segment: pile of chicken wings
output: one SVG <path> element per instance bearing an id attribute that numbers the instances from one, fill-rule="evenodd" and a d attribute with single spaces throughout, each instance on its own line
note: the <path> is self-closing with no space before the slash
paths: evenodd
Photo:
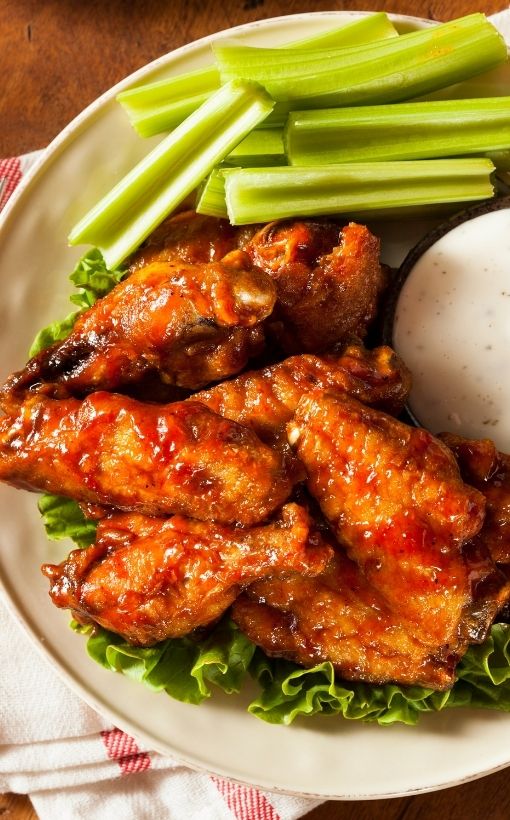
<path id="1" fill-rule="evenodd" d="M 392 682 L 446 689 L 454 682 L 455 667 L 470 643 L 481 642 L 510 595 L 510 457 L 497 452 L 492 442 L 467 440 L 447 433 L 439 437 L 399 420 L 412 384 L 408 368 L 388 346 L 364 347 L 388 282 L 377 238 L 364 226 L 352 222 L 341 229 L 335 222 L 292 220 L 239 229 L 221 220 L 186 211 L 168 218 L 131 259 L 124 279 L 78 318 L 71 334 L 34 357 L 0 389 L 0 480 L 23 489 L 52 492 L 77 500 L 88 517 L 98 521 L 95 544 L 73 552 L 59 565 L 43 565 L 53 602 L 83 623 L 98 623 L 139 647 L 206 629 L 228 611 L 241 630 L 269 655 L 293 660 L 306 667 L 329 659 L 341 678 L 376 683 Z"/>

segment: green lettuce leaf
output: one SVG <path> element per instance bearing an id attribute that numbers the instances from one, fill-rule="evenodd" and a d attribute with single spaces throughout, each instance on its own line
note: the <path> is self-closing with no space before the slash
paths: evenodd
<path id="1" fill-rule="evenodd" d="M 125 269 L 117 268 L 109 270 L 100 250 L 94 247 L 86 253 L 79 261 L 69 278 L 78 289 L 78 293 L 71 295 L 70 300 L 82 310 L 91 307 L 99 299 L 108 293 L 123 277 L 126 273 Z"/>
<path id="2" fill-rule="evenodd" d="M 247 708 L 251 714 L 269 723 L 289 725 L 298 717 L 309 717 L 317 714 L 341 716 L 346 719 L 377 723 L 382 726 L 397 723 L 416 725 L 423 713 L 441 711 L 446 708 L 487 708 L 510 712 L 510 625 L 495 624 L 488 639 L 482 646 L 470 647 L 458 668 L 457 681 L 451 690 L 440 692 L 417 686 L 354 684 L 336 679 L 332 665 L 327 661 L 307 670 L 287 661 L 268 658 L 247 639 L 230 619 L 224 618 L 206 639 L 194 641 L 190 638 L 168 640 L 150 648 L 132 647 L 116 635 L 101 628 L 72 626 L 78 631 L 88 632 L 87 651 L 92 658 L 108 670 L 120 672 L 158 692 L 163 691 L 179 701 L 196 704 L 211 696 L 211 683 L 230 694 L 239 692 L 248 672 L 260 685 L 261 693 Z"/>
<path id="3" fill-rule="evenodd" d="M 296 717 L 317 714 L 340 714 L 347 719 L 354 719 L 386 725 L 396 722 L 414 726 L 419 720 L 422 713 L 460 707 L 497 709 L 510 712 L 510 626 L 506 624 L 495 624 L 483 645 L 469 647 L 457 670 L 457 679 L 451 690 L 441 692 L 418 686 L 352 684 L 336 680 L 331 663 L 323 663 L 306 670 L 290 662 L 272 661 L 257 651 L 250 670 L 261 686 L 261 694 L 249 705 L 249 711 L 257 717 L 271 723 L 290 724 Z"/>
<path id="4" fill-rule="evenodd" d="M 108 670 L 119 672 L 147 686 L 155 692 L 164 691 L 175 699 L 196 705 L 211 696 L 211 683 L 229 694 L 239 692 L 246 677 L 255 648 L 230 619 L 223 619 L 204 640 L 195 640 L 189 638 L 169 639 L 149 648 L 133 647 L 115 634 L 99 627 L 84 627 L 72 621 L 71 627 L 76 631 L 88 634 L 87 651 L 91 658 Z"/>
<path id="5" fill-rule="evenodd" d="M 101 253 L 97 248 L 92 248 L 80 259 L 69 278 L 78 290 L 70 296 L 70 301 L 79 308 L 60 321 L 56 321 L 39 331 L 32 344 L 29 351 L 29 357 L 32 357 L 55 342 L 64 340 L 70 333 L 78 316 L 85 310 L 92 306 L 100 298 L 105 295 L 122 279 L 126 271 L 122 269 L 109 270 Z"/>
<path id="6" fill-rule="evenodd" d="M 94 542 L 96 533 L 96 523 L 86 518 L 76 501 L 48 493 L 41 496 L 38 501 L 38 507 L 49 540 L 59 540 L 70 537 L 79 547 L 86 547 Z"/>
<path id="7" fill-rule="evenodd" d="M 29 349 L 29 358 L 31 358 L 43 350 L 49 347 L 55 342 L 64 340 L 70 333 L 78 316 L 80 315 L 81 311 L 74 311 L 68 315 L 64 320 L 54 322 L 40 330 L 34 339 Z"/>

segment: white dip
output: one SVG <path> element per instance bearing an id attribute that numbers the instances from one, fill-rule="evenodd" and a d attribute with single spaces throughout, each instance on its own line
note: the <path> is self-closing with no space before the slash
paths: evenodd
<path id="1" fill-rule="evenodd" d="M 394 322 L 393 345 L 413 372 L 413 386 L 409 406 L 419 423 L 436 433 L 443 431 L 454 432 L 468 437 L 493 439 L 500 450 L 510 453 L 510 208 L 492 211 L 463 223 L 443 236 L 421 256 L 410 273 L 400 293 Z"/>

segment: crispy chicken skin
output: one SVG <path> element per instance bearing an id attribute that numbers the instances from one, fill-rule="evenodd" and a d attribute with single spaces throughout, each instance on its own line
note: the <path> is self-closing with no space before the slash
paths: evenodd
<path id="1" fill-rule="evenodd" d="M 141 248 L 131 257 L 129 271 L 130 273 L 155 262 L 175 262 L 182 261 L 194 264 L 220 261 L 225 255 L 238 248 L 239 229 L 231 225 L 229 221 L 199 214 L 192 210 L 187 210 L 171 216 L 162 223 L 151 235 Z"/>
<path id="2" fill-rule="evenodd" d="M 396 414 L 402 410 L 409 394 L 411 379 L 408 369 L 391 348 L 384 346 L 367 351 L 361 344 L 351 343 L 341 353 L 331 353 L 320 356 L 305 354 L 295 356 L 261 370 L 249 372 L 200 392 L 195 397 L 216 412 L 251 428 L 265 441 L 272 443 L 286 439 L 285 426 L 291 419 L 302 396 L 314 390 L 332 388 L 342 390 L 363 402 Z"/>
<path id="3" fill-rule="evenodd" d="M 391 682 L 444 689 L 451 685 L 455 658 L 449 646 L 439 644 L 434 648 L 421 642 L 409 624 L 394 615 L 381 595 L 368 583 L 357 565 L 338 549 L 334 558 L 323 573 L 314 578 L 291 575 L 255 582 L 232 606 L 232 617 L 244 633 L 270 656 L 283 657 L 307 667 L 329 660 L 343 679 L 379 684 Z"/>
<path id="4" fill-rule="evenodd" d="M 427 639 L 432 646 L 451 645 L 453 637 L 468 632 L 479 637 L 490 625 L 489 608 L 474 603 L 470 579 L 471 563 L 464 553 L 464 546 L 478 534 L 483 522 L 486 502 L 482 494 L 462 482 L 454 457 L 445 445 L 424 430 L 408 426 L 343 394 L 329 392 L 304 396 L 288 429 L 289 439 L 308 474 L 307 488 L 317 500 L 341 544 L 396 616 L 412 623 L 417 635 L 426 621 Z"/>
<path id="5" fill-rule="evenodd" d="M 406 685 L 419 685 L 441 690 L 453 685 L 455 666 L 470 642 L 484 639 L 485 634 L 470 634 L 465 621 L 458 625 L 463 628 L 452 632 L 444 642 L 436 637 L 432 618 L 424 617 L 419 626 L 406 620 L 403 608 L 396 614 L 374 585 L 370 584 L 361 569 L 338 547 L 325 570 L 315 577 L 303 577 L 297 574 L 268 578 L 254 583 L 233 604 L 232 617 L 244 633 L 270 656 L 282 657 L 308 667 L 326 660 L 332 663 L 341 678 L 380 684 L 391 682 Z M 491 620 L 509 594 L 510 584 L 494 566 L 487 553 L 478 553 L 478 564 L 473 554 L 469 559 L 471 589 L 473 597 Z"/>
<path id="6" fill-rule="evenodd" d="M 219 618 L 244 587 L 257 579 L 283 572 L 299 572 L 305 576 L 321 572 L 331 555 L 331 550 L 311 528 L 311 523 L 306 511 L 293 503 L 282 508 L 279 520 L 253 529 L 234 528 L 177 516 L 169 519 L 156 519 L 132 513 L 115 513 L 99 521 L 96 543 L 87 549 L 74 550 L 60 566 L 46 565 L 41 568 L 50 581 L 50 595 L 56 606 L 71 609 L 80 622 L 96 622 L 138 645 L 147 646 L 167 638 L 182 636 Z"/>
<path id="7" fill-rule="evenodd" d="M 276 296 L 274 284 L 266 274 L 252 267 L 248 257 L 240 251 L 235 251 L 221 262 L 198 265 L 179 263 L 156 262 L 132 274 L 78 318 L 70 336 L 38 354 L 22 370 L 11 377 L 0 393 L 0 406 L 9 414 L 28 389 L 40 390 L 56 397 L 72 394 L 80 396 L 96 390 L 115 390 L 137 382 L 148 372 L 157 372 L 164 382 L 190 388 L 198 388 L 242 370 L 250 357 L 260 352 L 263 346 L 264 335 L 261 323 L 272 311 Z"/>
<path id="8" fill-rule="evenodd" d="M 201 519 L 250 525 L 263 521 L 287 499 L 291 491 L 291 481 L 284 471 L 282 454 L 262 443 L 251 430 L 217 415 L 198 402 L 181 402 L 165 405 L 150 405 L 116 394 L 97 392 L 82 401 L 75 399 L 57 400 L 40 396 L 28 396 L 16 417 L 0 419 L 0 479 L 17 487 L 54 492 L 77 500 L 155 515 L 177 513 Z"/>
<path id="9" fill-rule="evenodd" d="M 483 493 L 486 499 L 486 514 L 479 538 L 489 550 L 494 561 L 506 565 L 510 564 L 510 456 L 497 451 L 494 443 L 488 439 L 478 440 L 468 439 L 449 433 L 443 433 L 439 437 L 453 452 L 458 463 L 463 480 Z"/>
<path id="10" fill-rule="evenodd" d="M 262 227 L 244 246 L 254 263 L 273 277 L 277 286 L 278 300 L 274 316 L 281 321 L 283 328 L 280 341 L 289 352 L 321 352 L 344 340 L 353 334 L 361 338 L 365 336 L 369 325 L 375 316 L 379 297 L 385 285 L 385 277 L 380 262 L 380 241 L 364 226 L 352 222 L 340 230 L 334 223 L 292 220 L 270 223 Z"/>
<path id="11" fill-rule="evenodd" d="M 362 338 L 375 315 L 378 299 L 386 281 L 379 260 L 379 241 L 363 226 L 351 223 L 341 231 L 338 225 L 327 221 L 293 220 L 274 222 L 261 226 L 233 227 L 225 220 L 186 211 L 178 214 L 165 221 L 132 258 L 129 271 L 134 272 L 149 264 L 182 261 L 194 264 L 220 260 L 237 248 L 245 250 L 255 265 L 269 274 L 276 284 L 278 295 L 277 308 L 271 322 L 281 343 L 288 352 L 322 351 L 354 334 Z"/>

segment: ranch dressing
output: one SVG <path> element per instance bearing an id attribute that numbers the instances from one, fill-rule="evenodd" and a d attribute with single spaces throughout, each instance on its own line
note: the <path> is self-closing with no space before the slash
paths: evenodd
<path id="1" fill-rule="evenodd" d="M 444 235 L 422 254 L 407 277 L 398 299 L 393 330 L 393 345 L 411 370 L 414 378 L 409 407 L 418 422 L 435 433 L 447 431 L 474 438 L 492 438 L 500 450 L 510 453 L 510 208 L 491 211 L 462 223 Z"/>

